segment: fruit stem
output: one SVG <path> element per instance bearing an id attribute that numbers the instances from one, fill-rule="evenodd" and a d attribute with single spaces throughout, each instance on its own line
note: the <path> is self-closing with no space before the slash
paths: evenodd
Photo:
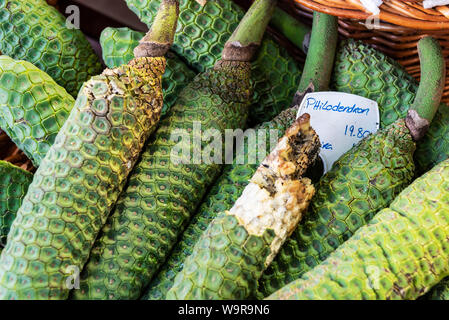
<path id="1" fill-rule="evenodd" d="M 271 20 L 270 24 L 279 31 L 289 40 L 297 47 L 301 49 L 305 53 L 307 53 L 309 45 L 310 39 L 310 35 L 311 31 L 309 27 L 299 21 L 281 9 L 276 7 Z"/>
<path id="2" fill-rule="evenodd" d="M 140 44 L 135 48 L 134 52 L 135 58 L 150 57 L 163 57 L 172 45 L 176 30 L 179 11 L 179 5 L 178 0 L 163 0 L 159 8 L 155 19 L 149 31 L 140 42 Z"/>
<path id="3" fill-rule="evenodd" d="M 338 18 L 327 14 L 321 13 L 314 11 L 313 25 L 310 44 L 301 80 L 296 94 L 293 100 L 293 105 L 299 105 L 307 93 L 328 90 L 334 62 L 338 38 Z"/>
<path id="4" fill-rule="evenodd" d="M 444 89 L 446 70 L 446 66 L 441 47 L 437 40 L 429 36 L 421 39 L 418 43 L 418 51 L 420 59 L 421 75 L 421 79 L 415 99 L 407 114 L 406 121 L 407 126 L 414 139 L 418 140 L 424 136 L 440 104 Z"/>
<path id="5" fill-rule="evenodd" d="M 276 0 L 256 0 L 251 6 L 229 39 L 226 43 L 222 53 L 222 60 L 243 61 L 251 61 L 261 42 L 266 28 L 270 20 L 277 2 Z"/>

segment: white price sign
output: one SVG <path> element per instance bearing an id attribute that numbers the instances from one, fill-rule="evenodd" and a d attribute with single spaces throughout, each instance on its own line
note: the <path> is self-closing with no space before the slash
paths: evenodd
<path id="1" fill-rule="evenodd" d="M 319 136 L 322 145 L 320 155 L 323 161 L 324 169 L 325 173 L 332 168 L 333 163 L 362 139 L 375 132 L 379 129 L 380 116 L 377 102 L 360 96 L 346 93 L 334 92 L 318 92 L 306 94 L 299 108 L 297 116 L 298 117 L 305 113 L 311 114 L 311 125 L 315 130 Z"/>

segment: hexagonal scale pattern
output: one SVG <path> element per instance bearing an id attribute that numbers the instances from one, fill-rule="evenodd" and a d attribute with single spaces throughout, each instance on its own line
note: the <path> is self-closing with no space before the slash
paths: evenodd
<path id="1" fill-rule="evenodd" d="M 390 207 L 382 210 L 374 217 L 368 225 L 362 227 L 347 241 L 331 254 L 327 260 L 307 273 L 300 279 L 292 282 L 269 297 L 269 299 L 377 299 L 384 300 L 398 299 L 411 300 L 416 299 L 449 274 L 449 245 L 447 241 L 449 234 L 449 160 L 446 160 L 416 180 L 408 187 L 391 203 Z"/>
<path id="2" fill-rule="evenodd" d="M 250 67 L 248 63 L 220 61 L 214 69 L 198 75 L 190 84 L 181 91 L 176 104 L 172 107 L 147 145 L 129 180 L 127 188 L 120 197 L 115 210 L 108 220 L 91 253 L 90 259 L 81 275 L 81 289 L 73 291 L 73 299 L 137 299 L 166 258 L 209 186 L 220 173 L 221 165 L 214 163 L 195 164 L 193 160 L 179 163 L 173 161 L 180 150 L 187 150 L 193 158 L 194 148 L 192 138 L 193 121 L 200 122 L 202 130 L 215 129 L 223 133 L 225 129 L 240 128 L 245 126 L 251 94 L 249 75 Z M 176 132 L 187 132 L 186 136 L 176 137 Z M 201 141 L 202 151 L 209 144 L 205 141 Z"/>
<path id="3" fill-rule="evenodd" d="M 61 87 L 47 74 L 28 62 L 24 61 L 17 61 L 7 56 L 0 56 L 0 127 L 12 140 L 32 161 L 37 168 L 53 143 L 57 134 L 68 117 L 75 102 L 74 98 Z"/>
<path id="4" fill-rule="evenodd" d="M 244 299 L 257 288 L 257 280 L 265 267 L 266 258 L 271 254 L 270 246 L 275 237 L 273 230 L 268 229 L 260 236 L 249 234 L 244 225 L 240 224 L 236 216 L 226 213 L 222 213 L 213 220 L 194 247 L 193 252 L 185 261 L 185 267 L 177 274 L 172 287 L 167 294 L 167 300 L 207 300 Z"/>
<path id="5" fill-rule="evenodd" d="M 172 49 L 190 65 L 195 70 L 202 72 L 212 67 L 220 58 L 224 45 L 245 14 L 244 10 L 239 7 L 231 0 L 222 0 L 208 1 L 203 7 L 195 1 L 185 0 L 180 0 L 180 14 L 178 22 L 177 31 Z M 255 94 L 248 121 L 251 126 L 270 120 L 291 104 L 301 77 L 301 70 L 295 60 L 289 55 L 285 49 L 266 35 L 252 65 L 252 79 L 255 84 Z M 160 4 L 160 0 L 126 0 L 129 7 L 146 25 L 151 26 Z"/>
<path id="6" fill-rule="evenodd" d="M 31 173 L 9 163 L 4 161 L 0 161 L 0 250 L 6 245 L 6 239 L 12 223 L 16 216 L 16 214 L 22 203 L 22 201 L 34 176 Z"/>
<path id="7" fill-rule="evenodd" d="M 47 4 L 45 0 L 0 0 L 0 52 L 13 58 L 28 61 L 47 73 L 60 85 L 66 89 L 72 96 L 76 96 L 82 84 L 92 76 L 101 73 L 101 63 L 85 37 L 79 29 L 69 29 L 66 25 L 66 18 L 53 7 Z"/>
<path id="8" fill-rule="evenodd" d="M 385 127 L 398 119 L 405 117 L 409 108 L 414 101 L 418 86 L 415 79 L 408 74 L 398 63 L 372 47 L 361 42 L 350 39 L 342 42 L 337 54 L 330 86 L 337 91 L 360 95 L 378 102 L 381 119 L 381 127 Z M 443 103 L 439 108 L 432 123 L 425 137 L 418 142 L 415 158 L 418 172 L 423 173 L 429 170 L 438 163 L 449 157 L 449 107 Z"/>
<path id="9" fill-rule="evenodd" d="M 133 51 L 143 37 L 145 33 L 134 31 L 128 28 L 107 28 L 102 31 L 100 39 L 100 43 L 102 47 L 103 57 L 106 64 L 109 68 L 114 68 L 126 64 L 134 58 Z M 162 110 L 162 116 L 166 115 L 169 109 L 173 106 L 180 91 L 195 77 L 196 73 L 191 70 L 174 52 L 169 51 L 166 55 L 167 61 L 166 71 L 163 76 L 162 84 L 164 97 L 164 106 Z"/>
<path id="10" fill-rule="evenodd" d="M 162 105 L 161 79 L 165 66 L 165 58 L 140 58 L 116 70 L 105 70 L 102 75 L 94 77 L 83 85 L 74 107 L 36 173 L 11 228 L 7 244 L 0 257 L 0 299 L 63 299 L 68 297 L 69 289 L 66 283 L 72 266 L 82 269 L 88 257 L 95 239 L 123 188 L 127 177 L 138 158 L 144 143 L 158 122 Z"/>
<path id="11" fill-rule="evenodd" d="M 409 185 L 414 176 L 415 167 L 413 161 L 413 156 L 416 146 L 403 120 L 398 121 L 363 140 L 335 162 L 332 168 L 320 181 L 316 187 L 317 192 L 304 219 L 286 242 L 278 255 L 259 281 L 259 288 L 258 297 L 262 298 L 269 295 L 294 280 L 299 278 L 306 272 L 326 259 L 336 248 L 347 240 L 360 228 L 369 222 L 380 209 L 387 207 L 402 190 Z"/>
<path id="12" fill-rule="evenodd" d="M 240 196 L 258 167 L 258 163 L 254 164 L 248 161 L 248 151 L 250 147 L 246 138 L 241 150 L 236 154 L 244 154 L 243 164 L 234 160 L 234 164 L 226 166 L 221 176 L 214 184 L 204 199 L 201 205 L 172 251 L 168 259 L 151 282 L 143 299 L 159 300 L 165 299 L 168 291 L 173 285 L 174 278 L 183 268 L 186 260 L 192 253 L 194 247 L 203 233 L 215 217 L 221 212 L 231 209 L 235 202 Z M 257 129 L 266 130 L 266 139 L 259 141 L 259 136 L 256 135 L 258 150 L 262 150 L 265 146 L 265 155 L 261 155 L 261 159 L 272 151 L 269 143 L 264 145 L 263 143 L 270 140 L 275 134 L 272 130 L 277 132 L 278 139 L 283 136 L 286 129 L 292 125 L 296 118 L 297 108 L 293 107 L 284 111 L 271 121 L 258 126 Z"/>

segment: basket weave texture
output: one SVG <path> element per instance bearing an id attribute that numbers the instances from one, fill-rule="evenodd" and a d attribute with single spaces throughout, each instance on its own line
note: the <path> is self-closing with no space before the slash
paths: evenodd
<path id="1" fill-rule="evenodd" d="M 420 75 L 420 68 L 417 47 L 417 43 L 421 38 L 430 35 L 439 40 L 448 66 L 445 90 L 442 102 L 449 103 L 449 6 L 443 6 L 432 9 L 424 9 L 421 1 L 409 1 L 385 0 L 381 7 L 380 20 L 368 19 L 371 15 L 364 11 L 363 7 L 358 0 L 281 0 L 281 6 L 298 19 L 302 21 L 311 20 L 313 9 L 339 17 L 339 34 L 345 38 L 354 38 L 366 42 L 395 59 L 405 67 L 407 71 L 419 81 Z"/>
<path id="2" fill-rule="evenodd" d="M 385 0 L 380 7 L 380 12 L 379 16 L 380 20 L 391 25 L 423 30 L 449 30 L 449 6 L 441 6 L 430 9 L 423 9 L 422 0 Z M 294 1 L 311 9 L 337 16 L 342 18 L 346 18 L 360 20 L 365 20 L 372 15 L 363 6 L 359 0 L 294 0 Z"/>
<path id="3" fill-rule="evenodd" d="M 419 40 L 426 35 L 431 35 L 440 41 L 448 66 L 448 74 L 443 101 L 449 104 L 449 6 L 444 6 L 431 9 L 423 9 L 422 1 L 414 0 L 410 1 L 384 0 L 384 4 L 380 7 L 381 13 L 374 29 L 365 23 L 371 14 L 365 11 L 359 0 L 279 0 L 279 6 L 297 19 L 306 24 L 311 25 L 313 9 L 340 17 L 339 18 L 339 31 L 341 36 L 345 38 L 353 38 L 361 40 L 372 45 L 381 51 L 394 58 L 404 66 L 410 74 L 419 80 L 420 74 L 419 58 L 416 47 Z M 10 140 L 5 133 L 0 130 L 0 159 L 6 160 L 23 168 L 30 171 L 35 170 L 30 161 Z M 305 57 L 301 50 L 297 48 L 289 41 L 274 29 L 268 27 L 268 31 L 297 61 L 304 62 Z M 233 0 L 246 9 L 251 5 L 253 0 Z M 46 0 L 50 5 L 57 5 L 58 0 Z"/>

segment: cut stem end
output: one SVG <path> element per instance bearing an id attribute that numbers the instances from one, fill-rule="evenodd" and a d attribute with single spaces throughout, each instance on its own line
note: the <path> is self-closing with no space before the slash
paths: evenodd
<path id="1" fill-rule="evenodd" d="M 140 42 L 140 43 L 134 50 L 134 54 L 136 58 L 147 57 L 159 57 L 164 56 L 171 46 L 173 41 L 176 30 L 179 11 L 179 7 L 178 0 L 163 0 L 160 6 L 156 17 L 150 30 Z"/>

